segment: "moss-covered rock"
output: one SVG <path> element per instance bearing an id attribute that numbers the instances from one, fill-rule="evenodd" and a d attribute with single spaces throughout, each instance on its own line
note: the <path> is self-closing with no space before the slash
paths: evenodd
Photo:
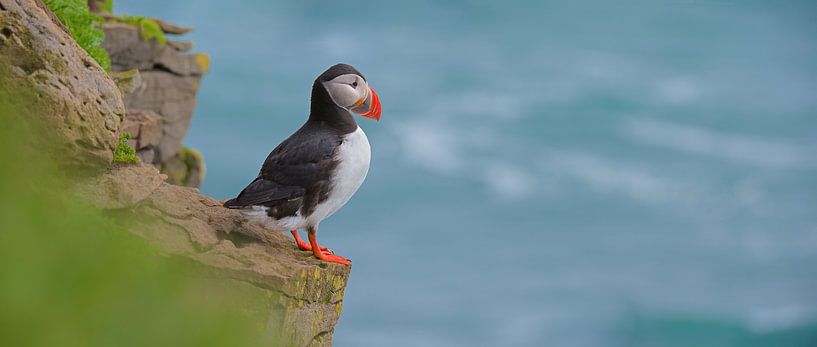
<path id="1" fill-rule="evenodd" d="M 101 66 L 79 46 L 65 27 L 41 2 L 33 0 L 0 0 L 0 65 L 9 75 L 8 83 L 29 86 L 36 96 L 32 102 L 44 111 L 45 118 L 42 123 L 47 126 L 48 136 L 61 144 L 57 159 L 61 164 L 84 169 L 98 169 L 106 167 L 111 163 L 125 112 L 122 97 L 114 82 L 109 78 Z"/>
<path id="2" fill-rule="evenodd" d="M 176 156 L 166 161 L 161 164 L 161 173 L 168 175 L 167 182 L 172 184 L 190 187 L 199 187 L 203 182 L 206 171 L 203 155 L 197 150 L 183 146 Z"/>
<path id="3" fill-rule="evenodd" d="M 197 189 L 181 187 L 161 182 L 159 174 L 153 166 L 143 164 L 118 167 L 106 174 L 82 185 L 81 189 L 91 202 L 120 218 L 131 231 L 137 233 L 169 255 L 187 258 L 198 267 L 203 275 L 221 283 L 235 293 L 235 304 L 254 303 L 243 308 L 256 317 L 272 339 L 286 346 L 331 346 L 334 327 L 340 316 L 345 287 L 351 268 L 347 266 L 319 261 L 308 252 L 299 251 L 292 241 L 283 235 L 249 223 L 238 211 L 223 208 L 220 202 L 198 193 Z"/>
<path id="4" fill-rule="evenodd" d="M 168 42 L 161 27 L 155 20 L 140 16 L 109 16 L 107 20 L 108 22 L 117 23 L 121 23 L 131 25 L 137 27 L 139 31 L 141 39 L 146 41 L 155 40 L 161 48 Z"/>
<path id="5" fill-rule="evenodd" d="M 238 211 L 223 208 L 220 202 L 199 193 L 197 189 L 172 185 L 164 182 L 165 177 L 155 167 L 147 164 L 110 165 L 117 147 L 128 157 L 134 154 L 127 146 L 127 136 L 120 137 L 125 111 L 120 91 L 103 69 L 82 49 L 44 6 L 36 0 L 0 0 L 0 68 L 8 74 L 4 87 L 14 88 L 18 84 L 32 90 L 33 106 L 44 112 L 43 123 L 48 126 L 48 136 L 60 150 L 59 162 L 81 167 L 93 167 L 99 170 L 76 180 L 75 189 L 109 216 L 116 218 L 132 232 L 156 246 L 166 256 L 193 264 L 199 269 L 197 273 L 225 287 L 233 297 L 226 301 L 246 309 L 274 346 L 331 346 L 334 327 L 340 316 L 344 291 L 351 267 L 318 261 L 308 252 L 299 251 L 292 241 L 282 235 L 248 223 Z M 158 130 L 143 122 L 139 126 L 139 140 L 154 141 Z M 194 55 L 189 64 L 173 67 L 199 74 L 203 68 Z M 182 151 L 184 166 L 200 161 L 200 156 L 191 151 Z M 176 112 L 161 115 L 177 117 Z M 169 43 L 164 49 L 174 49 Z"/>
<path id="6" fill-rule="evenodd" d="M 178 163 L 177 156 L 191 122 L 200 80 L 209 67 L 209 57 L 200 53 L 186 53 L 192 48 L 192 44 L 168 39 L 165 46 L 154 40 L 144 40 L 139 26 L 110 20 L 104 27 L 106 39 L 102 46 L 110 53 L 114 72 L 138 70 L 141 82 L 139 86 L 124 96 L 129 115 L 153 112 L 160 119 L 162 136 L 157 143 L 144 143 L 145 147 L 137 147 L 137 152 L 144 153 L 143 159 L 150 158 L 149 162 L 160 167 L 166 163 L 174 164 Z"/>
<path id="7" fill-rule="evenodd" d="M 142 82 L 141 77 L 137 69 L 131 69 L 129 70 L 113 72 L 108 75 L 112 78 L 123 95 L 129 94 L 134 91 L 138 88 L 142 86 Z"/>
<path id="8" fill-rule="evenodd" d="M 103 18 L 90 11 L 87 0 L 42 0 L 48 7 L 65 26 L 69 31 L 75 40 L 104 70 L 110 71 L 111 66 L 110 59 L 106 51 L 99 46 L 104 39 L 104 32 L 98 28 L 104 22 Z"/>

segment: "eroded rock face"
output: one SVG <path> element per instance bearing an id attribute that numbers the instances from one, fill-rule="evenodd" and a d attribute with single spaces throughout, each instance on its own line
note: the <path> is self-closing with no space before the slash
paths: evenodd
<path id="1" fill-rule="evenodd" d="M 70 35 L 41 2 L 33 0 L 0 0 L 0 65 L 10 76 L 10 82 L 32 87 L 36 94 L 35 105 L 50 117 L 44 121 L 53 139 L 62 141 L 59 163 L 80 168 L 104 168 L 111 162 L 125 112 L 123 101 L 118 89 L 102 68 L 77 44 Z"/>
<path id="2" fill-rule="evenodd" d="M 227 286 L 236 298 L 251 297 L 264 304 L 245 307 L 267 330 L 274 345 L 297 346 L 331 346 L 333 328 L 340 315 L 343 296 L 351 267 L 320 262 L 308 252 L 298 251 L 293 242 L 279 233 L 272 233 L 258 226 L 248 224 L 238 211 L 222 208 L 220 202 L 199 193 L 197 189 L 166 184 L 164 176 L 152 165 L 110 165 L 113 151 L 121 130 L 125 109 L 121 95 L 112 79 L 85 53 L 38 0 L 0 0 L 0 72 L 9 73 L 11 82 L 34 89 L 37 106 L 42 111 L 54 141 L 65 142 L 60 161 L 103 169 L 75 183 L 79 194 L 110 215 L 120 218 L 129 230 L 149 241 L 167 255 L 189 260 L 220 285 Z M 131 109 L 125 127 L 135 135 L 141 147 L 156 149 L 155 156 L 167 156 L 162 150 L 167 132 L 186 132 L 189 116 L 185 117 L 176 111 L 192 112 L 192 105 L 152 95 L 141 101 L 132 101 L 136 106 L 148 99 L 163 105 L 155 109 Z M 175 74 L 191 73 L 177 78 L 158 77 L 161 71 L 147 71 L 134 92 L 145 83 L 160 83 L 181 98 L 194 94 L 203 65 L 195 56 L 189 63 L 171 62 L 167 56 L 158 55 L 158 60 Z M 164 49 L 180 49 L 169 43 Z"/>
<path id="3" fill-rule="evenodd" d="M 246 307 L 254 314 L 264 319 L 272 341 L 282 342 L 287 346 L 331 346 L 334 327 L 340 315 L 345 286 L 350 272 L 350 266 L 320 262 L 308 252 L 299 251 L 292 241 L 280 233 L 274 233 L 249 223 L 238 211 L 223 208 L 220 202 L 198 193 L 197 189 L 163 183 L 156 168 L 148 164 L 117 167 L 82 187 L 91 202 L 106 209 L 127 223 L 131 231 L 140 235 L 169 255 L 189 257 L 220 281 L 225 281 L 241 295 L 247 295 L 257 299 L 250 301 L 266 303 L 261 307 Z"/>
<path id="4" fill-rule="evenodd" d="M 197 53 L 185 53 L 193 47 L 191 43 L 169 40 L 164 46 L 155 40 L 144 40 L 140 35 L 138 27 L 132 25 L 119 23 L 107 23 L 104 27 L 106 38 L 102 45 L 111 57 L 113 71 L 139 70 L 140 84 L 132 92 L 125 94 L 125 103 L 129 114 L 150 111 L 160 116 L 162 135 L 158 143 L 151 143 L 142 148 L 136 147 L 137 151 L 149 150 L 153 155 L 148 162 L 158 165 L 176 156 L 188 131 L 196 101 L 196 95 L 202 75 L 207 71 L 209 63 L 207 56 Z"/>

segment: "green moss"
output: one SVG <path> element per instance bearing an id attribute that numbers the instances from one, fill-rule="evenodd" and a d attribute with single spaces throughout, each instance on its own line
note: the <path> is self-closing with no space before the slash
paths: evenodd
<path id="1" fill-rule="evenodd" d="M 199 167 L 203 161 L 203 155 L 198 151 L 194 149 L 187 146 L 182 146 L 179 151 L 180 157 L 189 171 Z"/>
<path id="2" fill-rule="evenodd" d="M 198 187 L 204 179 L 206 169 L 205 166 L 203 156 L 199 151 L 186 146 L 182 146 L 177 154 L 172 158 L 163 162 L 161 166 L 161 173 L 168 175 L 167 182 L 172 184 L 193 187 Z"/>
<path id="3" fill-rule="evenodd" d="M 120 17 L 116 17 L 109 19 L 109 21 L 133 25 L 139 27 L 140 35 L 143 40 L 155 40 L 159 42 L 160 46 L 164 46 L 166 43 L 166 38 L 159 24 L 151 19 L 140 16 L 122 16 Z"/>
<path id="4" fill-rule="evenodd" d="M 76 41 L 105 71 L 109 72 L 111 68 L 110 59 L 106 51 L 99 46 L 105 38 L 104 33 L 99 27 L 104 21 L 101 17 L 90 12 L 87 1 L 85 0 L 43 0 L 48 7 L 68 29 L 72 36 Z"/>
<path id="5" fill-rule="evenodd" d="M 126 143 L 132 137 L 128 132 L 124 132 L 118 141 L 118 143 L 114 153 L 113 161 L 119 163 L 131 164 L 134 163 L 139 163 L 140 159 L 136 155 L 135 149 Z"/>
<path id="6" fill-rule="evenodd" d="M 111 0 L 99 0 L 95 2 L 100 11 L 111 14 L 112 12 L 113 14 L 113 1 Z"/>

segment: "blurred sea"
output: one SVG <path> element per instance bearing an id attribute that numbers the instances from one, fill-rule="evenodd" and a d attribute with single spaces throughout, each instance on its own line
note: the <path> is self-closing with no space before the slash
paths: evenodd
<path id="1" fill-rule="evenodd" d="M 355 261 L 335 339 L 340 346 L 817 346 L 817 3 L 810 1 L 735 1 L 595 2 L 383 1 L 340 2 L 198 1 L 118 0 L 115 12 L 158 17 L 195 28 L 196 50 L 211 54 L 213 68 L 203 81 L 193 125 L 186 142 L 204 153 L 209 171 L 202 191 L 220 198 L 235 196 L 256 174 L 267 153 L 306 120 L 312 80 L 334 62 L 347 62 L 362 70 L 382 99 L 384 116 L 380 123 L 359 119 L 373 146 L 373 163 L 366 183 L 346 207 L 321 225 L 321 242 Z"/>

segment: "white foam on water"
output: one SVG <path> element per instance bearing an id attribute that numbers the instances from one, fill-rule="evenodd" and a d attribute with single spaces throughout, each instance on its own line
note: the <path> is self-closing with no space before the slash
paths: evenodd
<path id="1" fill-rule="evenodd" d="M 462 137 L 456 132 L 447 127 L 436 124 L 432 121 L 413 121 L 396 124 L 393 132 L 394 138 L 401 144 L 401 153 L 407 161 L 433 173 L 441 175 L 456 175 L 465 165 L 464 158 L 466 154 L 462 146 Z"/>
<path id="2" fill-rule="evenodd" d="M 600 191 L 607 192 L 619 193 L 634 199 L 649 203 L 683 201 L 689 201 L 695 198 L 700 189 L 676 178 L 660 175 L 652 172 L 635 164 L 604 159 L 597 155 L 589 153 L 572 151 L 550 151 L 544 155 L 541 161 L 542 170 L 553 175 L 557 178 L 566 178 L 577 180 L 583 184 Z"/>
<path id="3" fill-rule="evenodd" d="M 808 307 L 796 304 L 782 306 L 762 308 L 752 311 L 747 318 L 747 324 L 752 331 L 760 333 L 767 333 L 795 328 L 799 326 L 808 324 L 817 321 L 817 308 L 813 307 Z"/>
<path id="4" fill-rule="evenodd" d="M 537 190 L 538 183 L 536 177 L 520 167 L 509 164 L 498 162 L 494 162 L 484 164 L 481 178 L 494 195 L 506 200 L 518 200 L 529 196 Z"/>
<path id="5" fill-rule="evenodd" d="M 814 150 L 806 148 L 781 140 L 764 139 L 748 135 L 724 133 L 687 125 L 662 121 L 641 119 L 628 121 L 623 127 L 623 132 L 626 137 L 636 142 L 648 145 L 667 148 L 674 150 L 742 163 L 779 169 L 813 167 L 815 163 Z"/>

